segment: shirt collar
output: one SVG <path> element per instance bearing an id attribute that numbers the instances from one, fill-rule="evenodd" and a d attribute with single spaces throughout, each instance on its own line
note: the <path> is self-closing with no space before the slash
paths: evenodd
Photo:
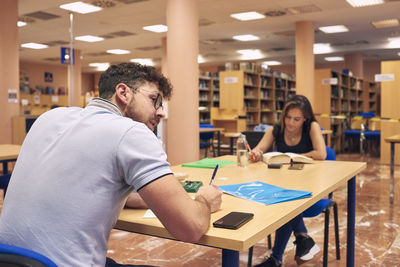
<path id="1" fill-rule="evenodd" d="M 108 100 L 99 97 L 97 98 L 93 98 L 89 103 L 87 106 L 88 107 L 90 106 L 103 108 L 117 115 L 123 116 L 123 115 L 120 109 L 113 103 Z"/>

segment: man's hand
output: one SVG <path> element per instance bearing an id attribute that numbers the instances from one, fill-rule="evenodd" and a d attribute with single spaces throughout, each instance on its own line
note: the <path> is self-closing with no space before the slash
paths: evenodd
<path id="1" fill-rule="evenodd" d="M 215 185 L 207 185 L 209 186 L 204 186 L 200 187 L 196 195 L 195 199 L 199 201 L 205 200 L 207 205 L 210 209 L 211 212 L 215 212 L 215 211 L 219 210 L 222 202 L 222 191 Z"/>

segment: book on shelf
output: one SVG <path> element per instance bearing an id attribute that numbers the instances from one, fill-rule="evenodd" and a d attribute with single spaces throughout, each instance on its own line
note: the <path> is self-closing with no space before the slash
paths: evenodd
<path id="1" fill-rule="evenodd" d="M 313 159 L 309 157 L 305 156 L 295 153 L 285 152 L 287 153 L 277 152 L 269 152 L 264 154 L 263 155 L 263 161 L 268 164 L 275 164 L 273 163 L 284 164 L 293 162 L 304 163 L 313 163 Z"/>

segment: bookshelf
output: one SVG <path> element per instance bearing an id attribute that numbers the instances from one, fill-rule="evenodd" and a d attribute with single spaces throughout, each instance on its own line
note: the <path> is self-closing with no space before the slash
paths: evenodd
<path id="1" fill-rule="evenodd" d="M 201 71 L 199 73 L 199 123 L 210 123 L 210 113 L 211 107 L 219 107 L 219 77 L 218 73 L 214 73 Z"/>
<path id="2" fill-rule="evenodd" d="M 364 85 L 364 102 L 363 104 L 364 108 L 362 108 L 366 111 L 368 111 L 375 112 L 377 115 L 378 113 L 378 84 L 374 82 L 365 82 Z"/>
<path id="3" fill-rule="evenodd" d="M 238 70 L 232 70 L 220 72 L 220 108 L 245 110 L 246 122 L 246 130 L 253 130 L 253 127 L 261 123 L 266 124 L 273 124 L 279 119 L 284 103 L 287 101 L 288 97 L 296 93 L 296 84 L 295 79 L 285 74 L 279 73 L 272 73 L 264 69 L 256 68 L 254 63 L 241 63 Z"/>
<path id="4" fill-rule="evenodd" d="M 350 118 L 361 112 L 376 111 L 370 108 L 376 104 L 377 94 L 375 94 L 376 84 L 372 82 L 367 81 L 328 69 L 317 69 L 315 72 L 315 101 L 313 109 L 318 121 L 323 129 L 332 130 L 331 138 L 328 143 L 337 153 L 341 150 L 344 129 L 345 119 Z M 374 98 L 372 106 L 369 103 L 370 94 L 369 90 L 373 91 Z"/>

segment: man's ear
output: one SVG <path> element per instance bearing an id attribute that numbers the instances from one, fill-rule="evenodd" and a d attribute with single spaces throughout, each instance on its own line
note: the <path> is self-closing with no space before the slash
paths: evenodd
<path id="1" fill-rule="evenodd" d="M 124 105 L 127 105 L 129 101 L 129 94 L 131 89 L 125 84 L 124 83 L 120 83 L 116 86 L 115 91 L 115 93 L 116 101 Z"/>

